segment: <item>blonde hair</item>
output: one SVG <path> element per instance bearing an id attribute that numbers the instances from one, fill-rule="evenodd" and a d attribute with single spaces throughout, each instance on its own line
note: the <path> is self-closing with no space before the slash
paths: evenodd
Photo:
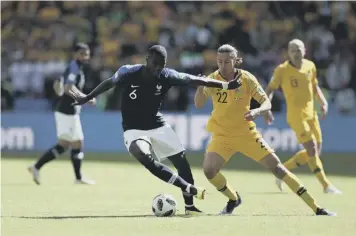
<path id="1" fill-rule="evenodd" d="M 288 47 L 289 48 L 293 45 L 297 46 L 298 48 L 302 50 L 304 56 L 305 54 L 305 50 L 306 52 L 305 46 L 303 41 L 299 39 L 294 39 L 290 41 L 289 40 Z"/>
<path id="2" fill-rule="evenodd" d="M 225 44 L 221 46 L 220 46 L 217 51 L 219 53 L 229 53 L 235 60 L 236 58 L 236 65 L 240 65 L 242 62 L 242 58 L 237 56 L 239 55 L 237 54 L 239 54 L 237 49 L 233 46 L 229 44 Z"/>

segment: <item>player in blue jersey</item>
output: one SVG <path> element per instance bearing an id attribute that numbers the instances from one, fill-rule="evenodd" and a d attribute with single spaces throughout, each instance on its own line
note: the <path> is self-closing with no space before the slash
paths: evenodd
<path id="1" fill-rule="evenodd" d="M 64 73 L 59 80 L 55 81 L 55 91 L 60 98 L 55 110 L 55 118 L 58 140 L 56 144 L 43 154 L 41 158 L 32 166 L 28 167 L 28 168 L 36 184 L 40 185 L 40 178 L 39 171 L 44 165 L 65 152 L 71 147 L 71 159 L 75 174 L 75 183 L 80 184 L 94 184 L 94 181 L 86 179 L 82 176 L 81 169 L 82 162 L 84 155 L 82 149 L 84 137 L 79 115 L 80 113 L 81 106 L 71 106 L 74 101 L 72 97 L 68 95 L 68 92 L 73 91 L 80 94 L 85 84 L 85 77 L 82 68 L 84 63 L 86 63 L 90 58 L 90 51 L 88 45 L 83 43 L 79 43 L 75 45 L 73 58 L 70 62 Z M 95 105 L 95 97 L 88 102 Z"/>
<path id="2" fill-rule="evenodd" d="M 182 189 L 183 195 L 185 202 L 186 215 L 198 215 L 202 213 L 194 206 L 193 199 L 193 195 L 199 199 L 203 199 L 205 194 L 205 190 L 195 187 L 191 169 L 185 155 L 185 150 L 177 136 L 173 130 L 164 120 L 159 110 L 162 102 L 169 89 L 173 86 L 183 86 L 188 85 L 214 87 L 225 89 L 236 89 L 241 85 L 240 81 L 236 80 L 229 82 L 224 82 L 195 76 L 178 72 L 172 69 L 165 68 L 167 56 L 166 50 L 163 46 L 155 45 L 149 49 L 148 55 L 146 59 L 146 65 L 125 65 L 119 68 L 117 72 L 110 78 L 104 81 L 95 88 L 91 93 L 86 96 L 73 90 L 71 95 L 78 102 L 75 104 L 83 104 L 104 92 L 115 86 L 119 86 L 122 90 L 122 124 L 124 132 L 124 142 L 130 154 L 132 155 L 154 175 L 164 181 L 174 185 Z M 168 158 L 178 171 L 178 175 L 165 165 L 160 162 Z"/>
<path id="3" fill-rule="evenodd" d="M 72 97 L 76 100 L 78 105 L 83 104 L 89 101 L 100 94 L 118 85 L 122 90 L 122 104 L 121 104 L 125 145 L 130 153 L 132 155 L 155 176 L 164 181 L 174 185 L 182 189 L 185 204 L 186 214 L 191 215 L 197 215 L 202 212 L 194 206 L 193 199 L 193 195 L 199 199 L 203 199 L 205 194 L 205 190 L 195 187 L 193 178 L 190 167 L 185 155 L 185 150 L 177 136 L 173 130 L 163 119 L 162 115 L 159 111 L 163 100 L 169 89 L 173 86 L 183 86 L 188 85 L 214 87 L 225 89 L 236 89 L 241 85 L 240 81 L 236 80 L 229 82 L 223 82 L 182 73 L 166 68 L 167 53 L 165 48 L 159 45 L 155 45 L 149 49 L 148 55 L 146 61 L 146 65 L 124 65 L 110 78 L 104 81 L 95 88 L 91 93 L 86 96 L 75 91 L 71 92 Z M 165 165 L 160 162 L 168 158 L 178 171 L 178 175 Z"/>

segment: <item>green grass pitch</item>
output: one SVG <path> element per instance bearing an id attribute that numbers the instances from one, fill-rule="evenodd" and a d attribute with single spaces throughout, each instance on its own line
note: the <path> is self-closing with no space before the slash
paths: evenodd
<path id="1" fill-rule="evenodd" d="M 154 236 L 165 235 L 173 236 L 192 235 L 212 236 L 221 235 L 254 235 L 292 236 L 296 235 L 307 236 L 356 235 L 356 176 L 353 171 L 356 163 L 351 157 L 328 156 L 325 164 L 331 171 L 330 180 L 343 191 L 344 195 L 325 195 L 316 179 L 305 168 L 303 172 L 296 172 L 304 184 L 322 206 L 337 212 L 338 217 L 315 217 L 307 206 L 296 196 L 288 190 L 284 193 L 278 192 L 271 174 L 266 172 L 255 163 L 248 161 L 233 160 L 229 169 L 225 169 L 224 173 L 230 182 L 242 195 L 243 203 L 235 212 L 234 216 L 215 216 L 226 204 L 226 199 L 209 184 L 200 168 L 201 154 L 190 155 L 189 159 L 195 165 L 193 170 L 196 182 L 208 190 L 207 199 L 202 201 L 196 200 L 196 205 L 211 215 L 200 217 L 183 218 L 184 206 L 180 191 L 174 187 L 160 181 L 153 177 L 142 167 L 131 161 L 129 155 L 113 155 L 117 161 L 107 161 L 106 155 L 87 155 L 88 159 L 82 168 L 86 176 L 96 180 L 98 184 L 93 186 L 75 185 L 71 163 L 65 157 L 44 167 L 41 173 L 43 185 L 37 186 L 33 182 L 26 168 L 35 158 L 17 158 L 8 155 L 2 159 L 1 187 L 2 217 L 2 236 L 40 236 L 44 235 L 57 236 L 113 236 L 150 235 Z M 151 200 L 159 193 L 170 193 L 178 200 L 178 215 L 171 218 L 155 218 L 151 211 Z M 339 166 L 335 167 L 335 157 L 345 161 Z"/>

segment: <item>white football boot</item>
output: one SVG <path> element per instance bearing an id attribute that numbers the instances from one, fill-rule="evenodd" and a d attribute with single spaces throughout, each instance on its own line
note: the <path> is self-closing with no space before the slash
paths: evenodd
<path id="1" fill-rule="evenodd" d="M 280 191 L 284 191 L 283 186 L 283 181 L 280 179 L 276 178 L 275 182 Z"/>
<path id="2" fill-rule="evenodd" d="M 39 171 L 36 167 L 35 169 L 35 166 L 30 166 L 29 165 L 28 170 L 31 174 L 33 178 L 33 181 L 38 185 L 42 184 L 40 182 L 40 178 Z"/>
<path id="3" fill-rule="evenodd" d="M 75 180 L 75 184 L 80 184 L 93 185 L 97 183 L 93 180 L 87 179 L 83 177 L 81 179 L 77 179 Z"/>
<path id="4" fill-rule="evenodd" d="M 328 187 L 324 189 L 324 193 L 329 194 L 344 194 L 334 186 L 333 185 L 329 185 Z"/>

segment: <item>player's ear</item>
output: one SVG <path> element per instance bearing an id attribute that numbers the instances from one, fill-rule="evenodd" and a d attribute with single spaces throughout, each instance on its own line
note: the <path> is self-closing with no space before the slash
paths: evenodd
<path id="1" fill-rule="evenodd" d="M 238 57 L 237 59 L 236 57 L 236 64 L 234 65 L 238 65 L 237 66 L 243 63 L 243 61 L 242 57 Z"/>
<path id="2" fill-rule="evenodd" d="M 237 57 L 233 58 L 233 67 L 237 66 L 238 64 Z"/>

